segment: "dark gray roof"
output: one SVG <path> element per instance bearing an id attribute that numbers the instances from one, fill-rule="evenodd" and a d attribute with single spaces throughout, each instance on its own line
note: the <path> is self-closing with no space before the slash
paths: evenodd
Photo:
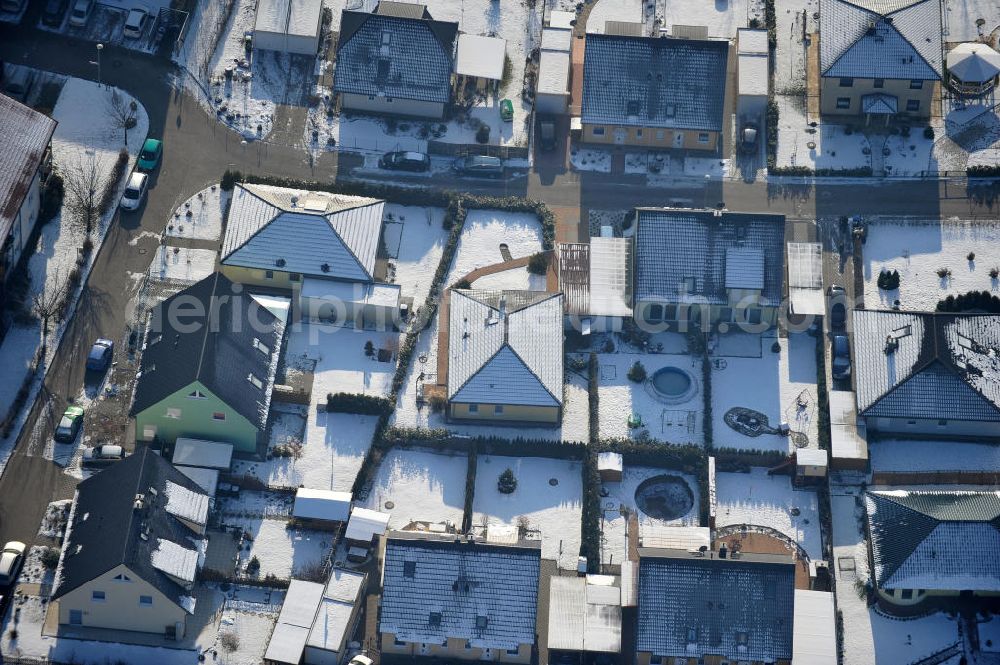
<path id="1" fill-rule="evenodd" d="M 996 352 L 1000 347 L 1000 316 L 987 314 L 918 313 L 873 310 L 854 310 L 853 315 L 855 383 L 858 409 L 866 417 L 913 418 L 1000 422 L 1000 358 Z M 887 353 L 889 337 L 894 340 L 895 348 Z"/>
<path id="2" fill-rule="evenodd" d="M 427 19 L 349 11 L 345 10 L 342 15 L 334 83 L 335 92 L 445 103 L 450 100 L 451 77 L 458 24 Z"/>
<path id="3" fill-rule="evenodd" d="M 993 555 L 1000 547 L 1000 492 L 927 492 L 887 491 L 883 492 L 868 492 L 865 497 L 872 554 L 873 573 L 880 588 L 995 591 L 1000 589 L 1000 559 Z"/>
<path id="4" fill-rule="evenodd" d="M 286 324 L 220 272 L 215 273 L 169 298 L 153 309 L 142 357 L 131 414 L 135 415 L 195 381 L 199 381 L 209 390 L 260 429 L 266 425 L 275 370 Z M 248 378 L 251 374 L 261 382 L 259 387 Z"/>
<path id="5" fill-rule="evenodd" d="M 686 299 L 683 288 L 686 279 L 693 278 L 695 285 L 690 295 L 715 303 L 727 303 L 727 253 L 732 258 L 732 250 L 750 249 L 759 251 L 763 258 L 763 283 L 762 296 L 775 305 L 781 301 L 783 288 L 784 236 L 785 219 L 783 215 L 723 212 L 719 215 L 712 211 L 677 209 L 638 209 L 635 241 L 635 302 L 648 299 L 678 302 Z M 738 266 L 743 270 L 743 262 L 730 261 L 730 267 Z"/>
<path id="6" fill-rule="evenodd" d="M 820 64 L 823 77 L 838 77 L 936 80 L 942 77 L 942 23 L 940 3 L 934 0 L 821 0 L 820 5 Z"/>
<path id="7" fill-rule="evenodd" d="M 488 544 L 463 540 L 458 536 L 439 537 L 397 533 L 391 535 L 386 544 L 380 626 L 380 632 L 393 634 L 400 640 L 443 645 L 449 637 L 470 640 L 475 648 L 512 649 L 521 644 L 533 644 L 535 640 L 540 561 L 540 550 L 537 546 Z"/>
<path id="8" fill-rule="evenodd" d="M 56 126 L 56 121 L 5 95 L 0 94 L 0 239 L 6 239 L 10 233 L 18 213 L 40 166 Z M 0 62 L 0 76 L 5 66 Z"/>
<path id="9" fill-rule="evenodd" d="M 141 444 L 134 454 L 79 483 L 57 574 L 53 597 L 58 598 L 120 565 L 124 565 L 180 606 L 187 608 L 191 604 L 185 601 L 189 591 L 152 565 L 153 552 L 157 550 L 159 540 L 168 540 L 189 550 L 196 550 L 200 536 L 185 526 L 166 509 L 169 482 L 202 496 L 204 492 L 199 486 L 148 447 Z M 134 502 L 137 494 L 144 495 L 143 509 L 135 509 Z M 139 537 L 146 530 L 147 538 Z"/>
<path id="10" fill-rule="evenodd" d="M 584 123 L 722 131 L 728 52 L 728 42 L 715 40 L 697 40 L 588 34 L 586 38 L 581 118 Z"/>
<path id="11" fill-rule="evenodd" d="M 641 550 L 638 577 L 637 651 L 662 656 L 695 657 L 706 654 L 719 654 L 732 660 L 772 662 L 792 657 L 794 596 L 794 564 L 790 557 L 744 555 L 737 559 L 723 559 L 693 556 L 685 551 L 659 550 Z"/>

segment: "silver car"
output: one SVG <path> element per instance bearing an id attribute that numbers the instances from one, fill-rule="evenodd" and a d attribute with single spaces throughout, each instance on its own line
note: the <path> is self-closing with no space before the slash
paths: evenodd
<path id="1" fill-rule="evenodd" d="M 10 541 L 4 547 L 0 555 L 0 588 L 6 589 L 12 586 L 16 580 L 22 566 L 26 547 L 24 543 L 17 541 Z"/>
<path id="2" fill-rule="evenodd" d="M 125 210 L 136 210 L 142 203 L 146 193 L 148 182 L 148 175 L 143 173 L 134 172 L 131 176 L 126 187 L 121 200 L 121 208 Z"/>

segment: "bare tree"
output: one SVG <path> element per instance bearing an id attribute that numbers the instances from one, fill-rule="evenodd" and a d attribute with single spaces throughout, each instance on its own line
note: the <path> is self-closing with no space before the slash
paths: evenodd
<path id="1" fill-rule="evenodd" d="M 124 140 L 126 146 L 127 144 L 127 131 L 137 125 L 137 103 L 133 100 L 126 101 L 124 96 L 116 89 L 113 89 L 110 96 L 107 100 L 106 105 L 108 114 L 115 128 L 120 128 L 124 130 Z"/>
<path id="2" fill-rule="evenodd" d="M 106 179 L 102 162 L 92 153 L 88 158 L 79 161 L 63 173 L 64 188 L 66 196 L 64 202 L 64 209 L 68 211 L 77 223 L 83 227 L 88 238 L 100 216 L 101 201 L 106 185 Z"/>
<path id="3" fill-rule="evenodd" d="M 32 296 L 32 312 L 42 320 L 42 351 L 43 357 L 47 342 L 50 321 L 59 317 L 67 294 L 67 283 L 63 278 L 61 272 L 57 270 L 41 289 Z"/>

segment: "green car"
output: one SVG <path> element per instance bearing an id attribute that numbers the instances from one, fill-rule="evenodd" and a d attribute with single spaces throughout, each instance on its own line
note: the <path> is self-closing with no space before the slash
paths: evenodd
<path id="1" fill-rule="evenodd" d="M 57 442 L 65 443 L 69 443 L 73 442 L 78 434 L 83 422 L 84 412 L 83 408 L 76 406 L 68 406 L 65 411 L 55 431 L 54 437 Z"/>
<path id="2" fill-rule="evenodd" d="M 504 99 L 501 101 L 500 110 L 502 121 L 509 122 L 513 120 L 514 111 L 512 103 L 510 99 Z"/>
<path id="3" fill-rule="evenodd" d="M 144 143 L 137 162 L 137 169 L 144 172 L 151 172 L 158 166 L 162 155 L 162 141 L 148 137 Z"/>

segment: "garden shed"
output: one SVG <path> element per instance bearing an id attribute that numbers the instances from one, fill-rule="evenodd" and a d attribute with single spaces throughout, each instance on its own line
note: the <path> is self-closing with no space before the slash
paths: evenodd
<path id="1" fill-rule="evenodd" d="M 322 0 L 260 0 L 257 7 L 253 44 L 255 49 L 267 50 L 313 56 L 318 52 L 321 29 Z"/>

